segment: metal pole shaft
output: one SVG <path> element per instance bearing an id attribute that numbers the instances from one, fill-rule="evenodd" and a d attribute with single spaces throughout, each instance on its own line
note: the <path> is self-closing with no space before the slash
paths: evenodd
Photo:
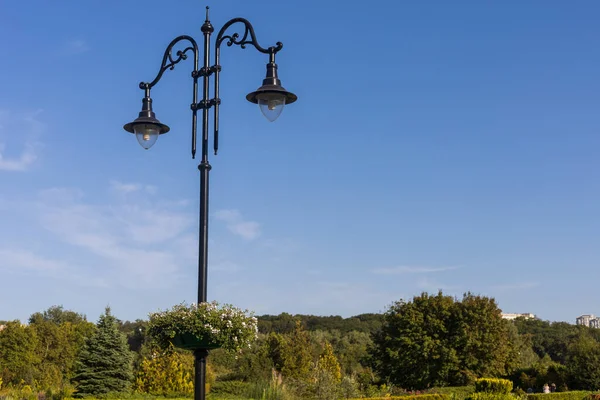
<path id="1" fill-rule="evenodd" d="M 209 172 L 211 167 L 208 161 L 208 133 L 209 123 L 208 119 L 209 83 L 210 53 L 210 37 L 214 29 L 210 23 L 207 14 L 207 18 L 201 29 L 204 35 L 204 63 L 203 86 L 202 132 L 201 145 L 202 158 L 198 167 L 200 171 L 200 221 L 199 226 L 198 295 L 198 303 L 207 302 L 207 272 L 208 250 L 208 214 L 209 192 Z M 195 362 L 195 377 L 194 400 L 206 400 L 205 384 L 206 379 L 206 359 L 209 352 L 205 349 L 199 349 L 194 352 Z"/>

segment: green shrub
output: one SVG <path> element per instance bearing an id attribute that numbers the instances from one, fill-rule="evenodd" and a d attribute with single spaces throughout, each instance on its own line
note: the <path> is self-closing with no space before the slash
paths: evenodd
<path id="1" fill-rule="evenodd" d="M 74 389 L 70 387 L 66 386 L 65 387 L 59 390 L 51 389 L 46 390 L 45 394 L 44 395 L 45 400 L 61 400 L 69 398 L 71 398 L 74 391 Z M 40 399 L 41 396 L 38 395 L 38 399 Z"/>
<path id="2" fill-rule="evenodd" d="M 38 400 L 38 393 L 35 393 L 32 387 L 28 385 L 24 385 L 23 387 L 17 388 L 8 387 L 4 389 L 0 393 L 0 400 Z"/>
<path id="3" fill-rule="evenodd" d="M 248 382 L 238 381 L 216 381 L 211 388 L 211 395 L 229 395 L 242 396 L 251 388 L 252 384 Z"/>
<path id="4" fill-rule="evenodd" d="M 475 381 L 475 392 L 480 393 L 508 394 L 512 391 L 513 387 L 512 381 L 506 379 L 486 378 L 480 378 Z"/>

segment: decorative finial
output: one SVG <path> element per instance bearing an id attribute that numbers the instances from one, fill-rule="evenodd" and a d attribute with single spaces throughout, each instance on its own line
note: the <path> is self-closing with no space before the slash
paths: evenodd
<path id="1" fill-rule="evenodd" d="M 211 24 L 209 20 L 209 6 L 206 6 L 206 19 L 204 23 L 201 28 L 201 31 L 205 34 L 209 34 L 209 35 L 214 31 L 214 27 Z"/>

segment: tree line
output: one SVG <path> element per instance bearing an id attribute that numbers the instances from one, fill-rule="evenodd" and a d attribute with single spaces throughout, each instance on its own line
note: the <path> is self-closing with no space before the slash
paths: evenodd
<path id="1" fill-rule="evenodd" d="M 519 319 L 512 321 L 504 320 L 494 299 L 469 293 L 458 299 L 439 292 L 435 294 L 423 293 L 408 300 L 397 301 L 383 314 L 364 314 L 349 318 L 283 314 L 258 316 L 260 334 L 255 344 L 240 354 L 231 354 L 219 349 L 210 352 L 208 374 L 208 389 L 214 393 L 260 398 L 266 391 L 283 392 L 298 398 L 346 398 L 400 393 L 410 390 L 430 390 L 435 387 L 471 385 L 479 377 L 502 377 L 512 380 L 516 389 L 539 391 L 544 384 L 554 383 L 558 390 L 600 388 L 600 330 L 566 323 Z M 7 321 L 0 333 L 0 391 L 26 389 L 59 399 L 73 394 L 83 396 L 126 391 L 156 395 L 191 395 L 193 391 L 193 359 L 191 353 L 174 349 L 160 350 L 146 332 L 147 320 L 119 321 L 107 308 L 96 323 L 89 322 L 84 315 L 54 305 L 45 311 L 34 313 L 26 323 Z"/>

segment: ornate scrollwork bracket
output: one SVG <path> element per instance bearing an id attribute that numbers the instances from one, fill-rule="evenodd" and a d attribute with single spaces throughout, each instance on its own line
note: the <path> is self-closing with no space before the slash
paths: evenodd
<path id="1" fill-rule="evenodd" d="M 166 70 L 173 70 L 176 64 L 188 58 L 187 53 L 191 51 L 194 57 L 194 71 L 192 72 L 192 76 L 197 75 L 198 63 L 198 54 L 199 52 L 197 43 L 191 36 L 183 35 L 174 39 L 167 47 L 163 56 L 161 68 L 155 78 L 150 82 L 141 82 L 139 85 L 140 89 L 148 90 L 157 84 Z M 182 41 L 187 41 L 190 45 L 181 50 L 177 50 L 174 57 L 173 55 L 174 47 Z"/>
<path id="2" fill-rule="evenodd" d="M 258 42 L 253 28 L 249 21 L 243 18 L 234 18 L 229 21 L 222 27 L 217 36 L 216 41 L 216 48 L 219 49 L 223 41 L 226 41 L 227 46 L 238 45 L 244 50 L 248 44 L 252 45 L 260 52 L 266 54 L 275 54 L 283 48 L 283 44 L 277 41 L 276 46 L 274 46 L 267 48 L 262 47 Z M 242 36 L 239 32 L 234 32 L 233 34 L 225 35 L 228 28 L 237 23 L 240 23 L 244 25 L 244 32 Z"/>

